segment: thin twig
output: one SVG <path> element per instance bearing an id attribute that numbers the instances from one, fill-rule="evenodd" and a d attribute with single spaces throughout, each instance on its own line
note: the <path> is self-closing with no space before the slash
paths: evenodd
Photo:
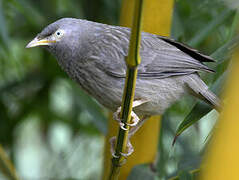
<path id="1" fill-rule="evenodd" d="M 4 150 L 2 146 L 0 144 L 0 169 L 5 176 L 10 180 L 19 180 L 18 175 L 17 177 L 16 171 L 13 165 L 7 156 L 7 155 Z"/>

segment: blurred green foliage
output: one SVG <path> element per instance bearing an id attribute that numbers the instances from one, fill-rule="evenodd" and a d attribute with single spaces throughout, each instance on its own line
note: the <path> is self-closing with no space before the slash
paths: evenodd
<path id="1" fill-rule="evenodd" d="M 102 149 L 104 141 L 104 135 L 107 131 L 107 110 L 100 105 L 81 90 L 78 85 L 71 81 L 60 68 L 53 57 L 43 49 L 39 48 L 26 50 L 25 45 L 48 24 L 62 17 L 73 17 L 82 18 L 108 24 L 118 25 L 121 0 L 83 0 L 79 1 L 75 0 L 0 0 L 0 142 L 8 151 L 20 175 L 27 179 L 48 178 L 59 179 L 75 178 L 84 179 L 99 179 L 102 168 Z M 172 37 L 178 40 L 189 44 L 207 54 L 211 54 L 234 38 L 236 24 L 238 20 L 234 11 L 227 6 L 223 0 L 177 0 L 175 5 L 172 32 Z M 159 159 L 156 168 L 155 176 L 161 179 L 176 175 L 177 173 L 198 168 L 206 145 L 205 140 L 212 128 L 218 115 L 215 111 L 211 112 L 194 126 L 186 131 L 178 140 L 175 146 L 171 146 L 178 125 L 189 113 L 196 102 L 192 97 L 186 97 L 171 107 L 164 115 L 159 145 Z M 222 62 L 215 65 L 208 64 L 218 71 L 214 74 L 202 74 L 205 81 L 210 85 L 217 81 L 227 69 L 229 63 L 228 48 L 220 50 L 215 58 Z M 196 110 L 193 117 L 202 117 L 207 113 L 201 114 Z M 131 172 L 137 174 L 138 167 Z"/>
<path id="2" fill-rule="evenodd" d="M 27 126 L 34 126 L 33 131 L 38 131 L 37 135 L 42 139 L 40 144 L 50 151 L 55 145 L 51 143 L 51 135 L 55 126 L 60 124 L 60 126 L 68 127 L 71 133 L 71 140 L 66 146 L 73 146 L 75 140 L 79 139 L 79 134 L 98 137 L 101 134 L 106 134 L 107 128 L 106 110 L 101 107 L 97 102 L 81 91 L 81 89 L 67 77 L 65 73 L 60 69 L 55 60 L 49 53 L 42 49 L 25 50 L 25 47 L 28 42 L 47 25 L 60 18 L 65 17 L 73 17 L 84 18 L 110 24 L 117 24 L 119 13 L 120 1 L 111 2 L 103 0 L 94 1 L 92 0 L 73 1 L 65 0 L 0 0 L 0 142 L 9 152 L 21 175 L 31 178 L 41 176 L 45 177 L 53 175 L 46 172 L 42 174 L 24 173 L 30 171 L 16 165 L 19 164 L 24 165 L 22 156 L 17 156 L 19 149 L 15 148 L 23 133 L 18 130 L 25 131 Z M 27 138 L 31 140 L 32 146 L 36 146 L 35 141 L 35 137 L 30 138 L 35 132 L 28 132 L 25 140 L 22 145 L 26 145 Z M 26 165 L 31 160 L 37 164 L 33 158 L 25 161 Z M 52 151 L 47 157 L 57 152 Z M 94 177 L 94 173 L 87 173 L 91 176 Z M 64 153 L 70 147 L 65 147 Z M 103 135 L 100 142 L 103 143 Z M 55 165 L 52 169 L 57 169 Z M 100 167 L 97 172 L 100 173 Z M 36 128 L 34 123 L 37 123 Z M 24 154 L 28 151 L 23 151 Z M 59 178 L 63 176 L 59 175 Z"/>
<path id="3" fill-rule="evenodd" d="M 1 78 L 0 84 L 1 102 L 0 140 L 3 145 L 11 145 L 13 140 L 13 133 L 16 126 L 30 116 L 37 116 L 41 121 L 46 133 L 50 124 L 55 121 L 61 121 L 69 125 L 76 131 L 81 129 L 95 133 L 97 129 L 105 134 L 106 132 L 106 119 L 100 106 L 93 100 L 85 97 L 86 95 L 73 84 L 60 69 L 52 56 L 44 50 L 39 49 L 28 51 L 24 48 L 27 42 L 39 32 L 48 24 L 62 17 L 75 17 L 93 19 L 106 23 L 117 23 L 119 2 L 110 3 L 104 0 L 100 1 L 85 0 L 81 2 L 64 0 L 54 0 L 50 1 L 46 0 L 37 1 L 33 0 L 0 0 L 0 50 L 1 64 L 0 68 Z M 82 124 L 79 119 L 80 114 L 87 110 L 93 117 L 97 117 L 97 122 L 86 125 Z M 66 91 L 64 101 L 57 96 L 62 96 L 62 91 Z M 64 90 L 59 90 L 62 86 L 68 88 Z M 62 101 L 63 105 L 59 105 L 57 101 Z M 54 106 L 63 106 L 58 108 Z"/>

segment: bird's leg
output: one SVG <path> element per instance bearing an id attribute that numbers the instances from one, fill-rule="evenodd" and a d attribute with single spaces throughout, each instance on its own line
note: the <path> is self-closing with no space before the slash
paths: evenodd
<path id="1" fill-rule="evenodd" d="M 128 130 L 123 126 L 125 125 L 122 121 L 120 117 L 121 109 L 121 108 L 120 106 L 114 114 L 113 113 L 113 118 L 118 122 L 121 128 L 121 129 L 126 130 Z M 132 123 L 128 124 L 127 122 L 127 125 L 133 127 L 131 126 L 135 126 L 137 125 L 139 121 L 139 118 L 132 110 L 131 114 L 132 120 L 131 118 Z M 134 101 L 132 106 L 133 108 L 143 104 L 147 102 L 148 101 L 142 100 L 138 100 Z"/>
<path id="2" fill-rule="evenodd" d="M 129 140 L 129 139 L 128 137 L 127 144 L 127 153 L 123 153 L 121 152 L 120 154 L 125 157 L 127 158 L 127 157 L 133 153 L 134 149 L 132 145 Z M 111 138 L 110 139 L 110 146 L 111 144 L 110 150 L 113 157 L 117 158 L 119 157 L 115 155 L 115 150 L 116 140 L 116 136 L 115 136 Z"/>
<path id="3" fill-rule="evenodd" d="M 132 123 L 128 124 L 127 125 L 132 127 L 129 132 L 129 135 L 127 141 L 127 153 L 121 153 L 122 156 L 126 157 L 132 154 L 134 150 L 133 146 L 132 145 L 130 142 L 130 137 L 142 126 L 145 121 L 145 116 L 141 121 L 139 118 L 132 110 L 131 114 L 132 120 L 131 118 Z M 114 114 L 113 113 L 113 118 L 118 122 L 122 130 L 128 130 L 123 126 L 125 125 L 120 118 L 121 107 L 120 106 Z M 114 150 L 116 143 L 116 137 L 112 137 L 110 140 L 111 148 L 111 153 L 113 157 L 118 157 L 115 154 L 115 150 Z M 143 104 L 144 103 L 148 102 L 144 100 L 137 100 L 135 101 L 134 101 L 132 106 L 133 108 Z"/>
<path id="4" fill-rule="evenodd" d="M 113 118 L 118 122 L 121 129 L 126 130 L 128 130 L 123 126 L 125 125 L 120 118 L 121 107 L 120 106 L 114 114 L 113 113 Z M 132 110 L 131 112 L 131 119 L 132 123 L 125 123 L 129 126 L 137 126 L 135 125 L 139 122 L 139 118 Z"/>
<path id="5" fill-rule="evenodd" d="M 130 139 L 138 130 L 149 118 L 149 116 L 144 116 L 139 122 L 136 126 L 132 127 L 129 131 L 127 143 L 127 153 L 122 153 L 121 151 L 121 155 L 127 158 L 127 157 L 133 153 L 134 149 L 130 141 Z M 115 136 L 110 139 L 111 149 L 111 153 L 113 157 L 118 157 L 115 154 L 115 150 L 114 150 L 116 142 L 116 138 Z"/>

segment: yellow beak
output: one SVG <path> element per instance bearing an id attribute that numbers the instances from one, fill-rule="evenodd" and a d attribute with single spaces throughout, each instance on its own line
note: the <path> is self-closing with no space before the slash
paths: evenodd
<path id="1" fill-rule="evenodd" d="M 41 39 L 40 41 L 37 37 L 35 38 L 30 42 L 28 44 L 26 47 L 26 48 L 30 48 L 40 46 L 44 46 L 49 45 L 53 43 L 56 43 L 56 41 L 52 41 L 45 39 Z"/>

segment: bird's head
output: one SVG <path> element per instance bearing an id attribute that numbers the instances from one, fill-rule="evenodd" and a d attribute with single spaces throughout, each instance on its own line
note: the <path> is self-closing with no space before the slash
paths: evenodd
<path id="1" fill-rule="evenodd" d="M 26 47 L 26 48 L 30 48 L 39 46 L 43 46 L 55 55 L 58 55 L 65 52 L 72 52 L 75 47 L 79 48 L 80 38 L 82 34 L 82 29 L 81 27 L 85 24 L 83 20 L 76 19 L 72 18 L 63 18 L 49 25 L 45 28 L 44 28 L 42 32 L 37 35 Z"/>

